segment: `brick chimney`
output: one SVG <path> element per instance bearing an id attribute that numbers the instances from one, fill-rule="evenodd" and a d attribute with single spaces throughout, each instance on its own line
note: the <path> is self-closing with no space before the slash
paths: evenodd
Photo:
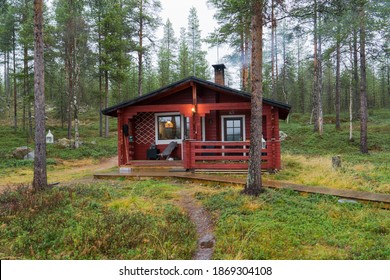
<path id="1" fill-rule="evenodd" d="M 215 81 L 215 83 L 221 85 L 221 86 L 225 86 L 225 80 L 224 69 L 226 69 L 225 65 L 223 64 L 214 64 L 216 65 L 212 65 L 214 69 Z"/>

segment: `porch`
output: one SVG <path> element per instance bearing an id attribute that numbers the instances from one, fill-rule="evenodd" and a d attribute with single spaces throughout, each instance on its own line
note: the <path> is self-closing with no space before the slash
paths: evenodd
<path id="1" fill-rule="evenodd" d="M 211 169 L 246 170 L 248 169 L 250 141 L 204 141 L 186 140 L 183 144 L 183 167 L 188 170 L 199 169 Z M 278 152 L 280 145 L 280 140 L 264 141 L 263 143 L 261 153 L 261 169 L 280 169 L 280 162 Z"/>
<path id="2" fill-rule="evenodd" d="M 176 171 L 197 170 L 248 170 L 250 141 L 199 141 L 187 139 L 177 148 L 183 150 L 179 153 L 182 155 L 181 159 L 163 160 L 128 160 L 125 166 L 131 166 L 132 170 L 145 169 L 163 169 Z M 268 170 L 280 169 L 280 140 L 271 140 L 262 142 L 261 159 L 261 169 Z"/>

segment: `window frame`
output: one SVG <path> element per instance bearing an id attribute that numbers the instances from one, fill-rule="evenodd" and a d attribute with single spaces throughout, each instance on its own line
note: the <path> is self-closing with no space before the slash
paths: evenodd
<path id="1" fill-rule="evenodd" d="M 246 141 L 246 132 L 245 119 L 245 115 L 224 115 L 222 116 L 221 117 L 221 131 L 222 133 L 221 138 L 223 142 L 242 142 Z M 242 120 L 242 141 L 226 141 L 225 138 L 225 128 L 226 130 L 225 123 L 225 119 L 229 119 L 230 118 L 241 118 Z"/>
<path id="2" fill-rule="evenodd" d="M 180 114 L 180 112 L 167 112 L 163 113 L 155 113 L 155 141 L 156 145 L 163 144 L 168 144 L 173 141 L 175 141 L 179 144 L 183 144 L 182 143 L 184 136 L 184 132 L 183 125 L 185 125 L 183 115 Z M 158 136 L 159 136 L 159 127 L 158 118 L 164 116 L 179 116 L 180 118 L 180 139 L 172 139 L 160 140 Z"/>

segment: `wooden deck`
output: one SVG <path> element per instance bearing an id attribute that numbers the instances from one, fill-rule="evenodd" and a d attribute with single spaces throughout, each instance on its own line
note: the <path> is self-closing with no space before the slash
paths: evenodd
<path id="1" fill-rule="evenodd" d="M 177 170 L 173 169 L 169 170 L 161 170 L 146 169 L 142 170 L 133 170 L 128 173 L 122 173 L 116 172 L 96 174 L 94 176 L 95 179 L 107 179 L 124 178 L 132 180 L 138 180 L 152 178 L 173 178 L 177 179 L 190 180 L 194 182 L 198 182 L 215 184 L 219 184 L 225 186 L 232 186 L 232 185 L 244 187 L 246 183 L 244 178 L 234 178 L 225 176 L 204 174 L 190 172 L 186 172 L 183 170 Z M 290 189 L 305 194 L 322 194 L 336 196 L 342 198 L 368 203 L 372 203 L 379 204 L 380 208 L 390 209 L 390 194 L 383 194 L 366 192 L 351 190 L 345 190 L 329 188 L 317 186 L 307 186 L 275 181 L 264 180 L 263 183 L 264 187 L 278 189 Z"/>

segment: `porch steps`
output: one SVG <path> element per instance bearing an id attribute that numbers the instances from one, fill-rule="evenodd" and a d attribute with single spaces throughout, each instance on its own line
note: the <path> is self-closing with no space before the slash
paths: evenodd
<path id="1" fill-rule="evenodd" d="M 132 161 L 125 165 L 124 166 L 124 167 L 131 168 L 132 172 L 146 172 L 150 173 L 157 172 L 155 173 L 162 172 L 183 172 L 187 171 L 183 168 L 183 164 L 181 160 L 172 161 L 166 160 L 138 160 L 136 161 Z"/>
<path id="2" fill-rule="evenodd" d="M 249 170 L 245 169 L 206 169 L 196 169 L 192 172 L 194 173 L 205 174 L 247 174 Z M 270 171 L 262 169 L 261 172 L 265 174 L 266 173 L 270 173 Z"/>
<path id="3" fill-rule="evenodd" d="M 247 174 L 248 171 L 246 170 L 236 170 L 228 169 L 230 170 L 224 169 L 218 169 L 214 170 L 210 169 L 196 169 L 195 168 L 194 173 L 208 174 L 212 174 L 214 173 L 218 174 L 222 173 L 229 174 Z"/>

